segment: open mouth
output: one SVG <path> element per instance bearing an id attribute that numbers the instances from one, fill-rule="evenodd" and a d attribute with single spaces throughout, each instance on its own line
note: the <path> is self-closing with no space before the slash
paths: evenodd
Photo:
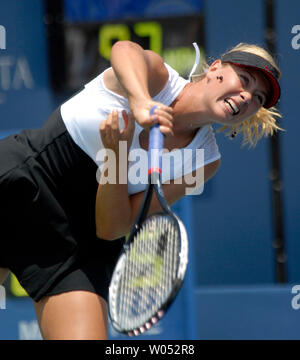
<path id="1" fill-rule="evenodd" d="M 235 116 L 235 115 L 239 114 L 240 111 L 236 104 L 235 105 L 234 101 L 229 98 L 226 98 L 224 101 L 227 105 L 228 110 L 230 111 L 231 115 Z"/>

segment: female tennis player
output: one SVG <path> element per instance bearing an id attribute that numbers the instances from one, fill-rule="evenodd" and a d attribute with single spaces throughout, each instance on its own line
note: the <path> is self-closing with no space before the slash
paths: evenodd
<path id="1" fill-rule="evenodd" d="M 27 130 L 0 140 L 0 183 L 1 203 L 0 208 L 1 228 L 0 281 L 4 280 L 9 271 L 13 272 L 33 300 L 43 339 L 107 339 L 107 294 L 111 275 L 125 236 L 129 232 L 141 203 L 146 184 L 138 183 L 129 174 L 134 165 L 129 158 L 132 150 L 148 149 L 148 129 L 157 123 L 165 136 L 164 146 L 167 150 L 204 149 L 204 181 L 210 179 L 217 171 L 220 164 L 220 155 L 211 124 L 220 124 L 232 137 L 241 132 L 244 142 L 254 146 L 263 135 L 271 135 L 279 128 L 275 121 L 278 113 L 274 107 L 280 96 L 279 78 L 280 72 L 273 59 L 264 49 L 253 45 L 240 44 L 207 67 L 190 82 L 182 78 L 156 54 L 128 41 L 121 41 L 113 46 L 111 54 L 111 67 L 87 84 L 84 89 L 60 106 L 39 130 Z M 165 176 L 164 193 L 170 205 L 185 195 L 187 186 L 184 174 L 189 173 L 196 177 L 201 169 L 192 166 L 181 173 L 182 164 L 175 159 L 172 170 Z M 99 155 L 103 149 L 109 159 L 109 150 L 116 154 L 115 171 L 118 176 L 128 164 L 128 181 L 120 181 L 117 175 L 115 183 L 104 181 L 106 171 L 98 169 Z M 155 198 L 150 205 L 150 212 L 159 210 Z M 149 115 L 150 109 L 157 104 L 154 115 Z M 122 115 L 125 126 L 121 127 L 119 119 Z M 119 146 L 126 144 L 125 150 Z"/>

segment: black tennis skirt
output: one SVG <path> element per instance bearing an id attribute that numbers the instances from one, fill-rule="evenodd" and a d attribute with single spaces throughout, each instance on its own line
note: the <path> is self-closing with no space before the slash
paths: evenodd
<path id="1" fill-rule="evenodd" d="M 98 184 L 96 178 L 97 165 L 77 146 L 70 136 L 57 109 L 39 130 L 27 130 L 0 140 L 0 267 L 10 268 L 31 298 L 38 302 L 44 295 L 52 295 L 74 290 L 92 291 L 107 299 L 109 282 L 117 259 L 123 244 L 124 238 L 112 241 L 97 238 L 95 223 L 95 201 Z"/>

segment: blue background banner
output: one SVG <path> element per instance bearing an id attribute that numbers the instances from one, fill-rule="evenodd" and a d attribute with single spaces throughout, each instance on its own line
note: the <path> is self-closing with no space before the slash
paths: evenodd
<path id="1" fill-rule="evenodd" d="M 69 22 L 92 22 L 120 20 L 125 20 L 141 18 L 163 17 L 176 16 L 192 15 L 199 14 L 203 9 L 203 0 L 140 0 L 136 1 L 128 0 L 92 0 L 88 1 L 84 0 L 64 0 L 64 3 L 66 18 Z"/>
<path id="2" fill-rule="evenodd" d="M 54 103 L 49 84 L 48 55 L 46 31 L 43 17 L 44 13 L 43 1 L 38 0 L 32 0 L 28 1 L 16 1 L 0 2 L 0 24 L 6 28 L 6 50 L 0 50 L 0 131 L 12 132 L 25 126 L 30 127 L 38 127 L 52 110 Z"/>

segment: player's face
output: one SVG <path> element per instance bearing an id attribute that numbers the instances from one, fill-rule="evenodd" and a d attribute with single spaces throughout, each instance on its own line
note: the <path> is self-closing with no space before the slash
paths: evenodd
<path id="1" fill-rule="evenodd" d="M 229 64 L 222 64 L 219 62 L 215 62 L 215 68 L 212 66 L 207 74 L 207 83 L 206 100 L 209 105 L 209 115 L 213 121 L 226 125 L 231 125 L 240 123 L 253 115 L 262 107 L 266 100 L 269 89 L 268 82 L 260 71 L 254 70 L 248 67 L 242 67 Z M 216 78 L 222 76 L 222 79 Z"/>

